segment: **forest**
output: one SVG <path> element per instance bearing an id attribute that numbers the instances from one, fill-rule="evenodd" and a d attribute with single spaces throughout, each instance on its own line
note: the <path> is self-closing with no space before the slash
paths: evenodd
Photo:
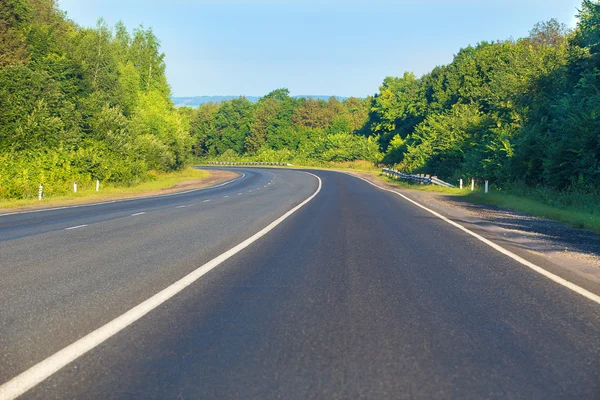
<path id="1" fill-rule="evenodd" d="M 143 27 L 130 31 L 121 23 L 111 28 L 101 19 L 95 28 L 84 28 L 67 19 L 52 0 L 3 0 L 0 4 L 0 166 L 0 198 L 24 198 L 36 196 L 40 182 L 44 187 L 44 193 L 49 196 L 65 193 L 75 180 L 82 188 L 97 179 L 110 183 L 133 185 L 151 177 L 150 171 L 167 171 L 181 169 L 189 160 L 192 142 L 189 133 L 189 126 L 173 106 L 165 74 L 164 54 L 160 53 L 160 43 L 151 30 Z"/>
<path id="2" fill-rule="evenodd" d="M 433 174 L 450 181 L 465 178 L 489 179 L 497 188 L 518 184 L 560 191 L 576 190 L 600 194 L 600 5 L 596 1 L 584 0 L 580 7 L 578 24 L 572 31 L 555 19 L 537 24 L 526 38 L 477 43 L 459 50 L 450 64 L 439 66 L 421 77 L 406 71 L 402 76 L 385 78 L 377 93 L 364 99 L 358 98 L 320 100 L 291 97 L 287 88 L 276 89 L 253 103 L 242 97 L 217 104 L 209 103 L 196 108 L 174 106 L 165 74 L 165 57 L 152 30 L 141 26 L 130 31 L 121 22 L 111 28 L 101 19 L 94 28 L 83 28 L 67 18 L 52 0 L 3 0 L 0 7 L 0 198 L 33 198 L 41 182 L 51 194 L 64 193 L 75 179 L 83 186 L 97 180 L 130 186 L 152 177 L 152 171 L 175 171 L 190 163 L 208 160 L 244 160 L 289 162 L 298 165 L 321 165 L 325 163 L 361 160 L 395 167 L 403 172 Z"/>

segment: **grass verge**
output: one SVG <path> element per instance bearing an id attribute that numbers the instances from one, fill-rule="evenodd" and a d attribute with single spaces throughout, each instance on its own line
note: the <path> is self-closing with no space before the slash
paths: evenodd
<path id="1" fill-rule="evenodd" d="M 110 185 L 101 185 L 100 191 L 96 192 L 94 186 L 78 188 L 78 192 L 65 195 L 49 197 L 41 200 L 35 199 L 0 199 L 0 209 L 11 209 L 23 207 L 28 208 L 42 208 L 75 204 L 79 204 L 109 200 L 114 200 L 151 195 L 166 189 L 170 189 L 183 182 L 188 181 L 196 181 L 206 179 L 211 175 L 208 171 L 202 171 L 189 167 L 180 171 L 167 173 L 155 173 L 151 174 L 151 179 L 134 186 L 127 187 Z"/>
<path id="2" fill-rule="evenodd" d="M 399 181 L 380 174 L 379 178 L 396 186 L 409 189 L 441 193 L 462 198 L 473 203 L 488 204 L 542 218 L 554 220 L 582 229 L 587 229 L 600 233 L 600 207 L 596 206 L 600 203 L 600 199 L 593 195 L 586 195 L 586 200 L 576 202 L 568 200 L 581 196 L 577 194 L 557 193 L 552 196 L 546 193 L 542 198 L 533 188 L 525 192 L 519 187 L 519 194 L 502 192 L 492 190 L 487 194 L 481 191 L 475 191 L 471 192 L 469 188 L 460 189 L 456 188 L 449 188 L 432 185 L 422 185 Z M 546 202 L 553 201 L 561 205 L 553 205 Z M 570 205 L 567 203 L 575 203 Z"/>
<path id="3" fill-rule="evenodd" d="M 468 192 L 464 197 L 466 200 L 478 203 L 488 204 L 525 213 L 534 216 L 559 221 L 580 229 L 588 229 L 600 233 L 600 215 L 597 213 L 592 213 L 575 208 L 552 206 L 541 201 L 523 196 L 506 193 L 492 192 L 486 194 L 482 192 Z"/>

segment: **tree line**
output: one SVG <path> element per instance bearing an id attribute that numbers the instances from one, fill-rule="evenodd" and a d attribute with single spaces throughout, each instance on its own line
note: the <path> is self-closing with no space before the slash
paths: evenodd
<path id="1" fill-rule="evenodd" d="M 365 134 L 378 136 L 381 149 L 385 154 L 383 161 L 407 172 L 419 172 L 435 174 L 452 180 L 473 177 L 487 178 L 502 186 L 519 180 L 530 186 L 541 186 L 561 190 L 572 188 L 600 192 L 600 69 L 600 6 L 596 1 L 586 0 L 581 5 L 577 27 L 573 31 L 555 20 L 537 24 L 526 39 L 484 42 L 460 50 L 449 65 L 439 66 L 420 78 L 411 73 L 385 79 L 377 94 L 371 100 L 369 117 Z"/>
<path id="2" fill-rule="evenodd" d="M 340 101 L 333 97 L 326 101 L 318 99 L 304 98 L 297 99 L 290 97 L 288 89 L 283 88 L 275 90 L 253 103 L 243 97 L 218 104 L 209 103 L 202 105 L 196 110 L 188 110 L 193 142 L 193 152 L 195 156 L 232 160 L 242 157 L 251 158 L 258 161 L 293 162 L 300 164 L 308 164 L 318 162 L 365 160 L 376 162 L 382 157 L 377 138 L 355 134 L 366 125 L 368 114 L 368 100 L 353 98 Z"/>
<path id="3" fill-rule="evenodd" d="M 170 171 L 182 168 L 189 159 L 191 144 L 188 123 L 173 106 L 165 74 L 164 54 L 160 53 L 160 43 L 152 31 L 141 26 L 131 32 L 120 22 L 112 29 L 101 19 L 95 28 L 84 28 L 67 19 L 52 0 L 3 0 L 0 4 L 0 166 L 0 198 L 18 198 L 34 196 L 40 183 L 44 184 L 46 194 L 63 194 L 75 180 L 83 187 L 96 179 L 117 184 L 130 185 L 149 178 L 149 171 Z"/>
<path id="4" fill-rule="evenodd" d="M 42 182 L 50 194 L 64 192 L 74 180 L 84 185 L 97 179 L 127 186 L 152 177 L 152 171 L 176 171 L 195 158 L 230 160 L 246 159 L 307 164 L 360 160 L 389 165 L 408 173 L 427 173 L 451 180 L 474 177 L 485 178 L 500 186 L 518 182 L 559 190 L 572 189 L 600 192 L 600 6 L 597 1 L 583 0 L 576 29 L 571 30 L 555 20 L 537 24 L 526 38 L 482 43 L 461 49 L 450 64 L 438 67 L 420 77 L 408 72 L 399 77 L 387 77 L 373 97 L 323 100 L 290 97 L 288 89 L 277 89 L 253 103 L 242 97 L 217 104 L 205 104 L 197 108 L 174 108 L 165 74 L 164 55 L 152 30 L 141 26 L 131 32 L 121 23 L 109 28 L 101 19 L 95 28 L 80 27 L 61 13 L 53 0 L 3 0 L 0 7 L 0 198 L 33 197 Z"/>
<path id="5" fill-rule="evenodd" d="M 474 177 L 488 180 L 501 186 L 517 182 L 560 190 L 571 188 L 588 191 L 600 191 L 600 6 L 596 1 L 584 0 L 580 8 L 577 27 L 572 31 L 555 19 L 535 25 L 528 38 L 481 43 L 461 49 L 450 64 L 437 67 L 420 78 L 407 71 L 400 77 L 386 77 L 375 96 L 363 100 L 352 98 L 340 103 L 333 98 L 326 102 L 307 99 L 293 100 L 285 89 L 275 90 L 254 105 L 242 98 L 220 104 L 208 104 L 199 108 L 191 118 L 194 153 L 200 156 L 228 158 L 248 156 L 266 161 L 347 161 L 361 159 L 387 164 L 408 173 L 424 173 L 436 175 L 452 181 Z"/>

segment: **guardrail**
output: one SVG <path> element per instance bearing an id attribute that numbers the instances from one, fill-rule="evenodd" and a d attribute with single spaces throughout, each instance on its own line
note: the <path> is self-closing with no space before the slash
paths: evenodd
<path id="1" fill-rule="evenodd" d="M 232 166 L 239 165 L 243 166 L 254 165 L 277 166 L 289 166 L 293 165 L 288 163 L 272 162 L 242 162 L 210 161 L 212 162 L 208 162 L 205 164 L 214 165 L 227 165 Z"/>
<path id="2" fill-rule="evenodd" d="M 441 186 L 449 187 L 454 188 L 455 186 L 439 179 L 435 176 L 431 176 L 423 174 L 417 174 L 419 175 L 411 174 L 405 174 L 398 171 L 386 168 L 382 168 L 382 172 L 386 175 L 393 178 L 400 179 L 408 180 L 414 182 L 418 182 L 424 184 L 433 184 Z"/>

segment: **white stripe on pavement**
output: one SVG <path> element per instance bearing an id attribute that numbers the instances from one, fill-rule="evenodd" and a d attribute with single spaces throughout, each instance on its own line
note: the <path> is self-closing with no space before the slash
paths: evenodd
<path id="1" fill-rule="evenodd" d="M 87 224 L 82 224 L 84 225 L 81 225 L 65 228 L 65 230 L 72 230 L 77 229 L 88 226 Z"/>
<path id="2" fill-rule="evenodd" d="M 472 236 L 499 252 L 553 281 L 581 295 L 600 305 L 600 296 L 593 293 L 548 271 L 541 267 L 528 261 L 521 257 L 461 225 L 434 211 L 398 192 L 385 188 L 373 183 L 366 179 L 350 174 L 346 174 L 362 180 L 382 190 L 390 192 L 397 195 L 457 228 Z"/>
<path id="3" fill-rule="evenodd" d="M 42 361 L 0 386 L 0 400 L 12 400 L 26 392 L 73 361 L 96 347 L 176 295 L 210 271 L 264 236 L 305 205 L 315 198 L 322 188 L 322 181 L 318 176 L 305 172 L 318 180 L 318 188 L 313 194 L 301 203 L 281 216 L 266 227 L 249 238 L 195 270 L 189 274 L 123 314 Z"/>

